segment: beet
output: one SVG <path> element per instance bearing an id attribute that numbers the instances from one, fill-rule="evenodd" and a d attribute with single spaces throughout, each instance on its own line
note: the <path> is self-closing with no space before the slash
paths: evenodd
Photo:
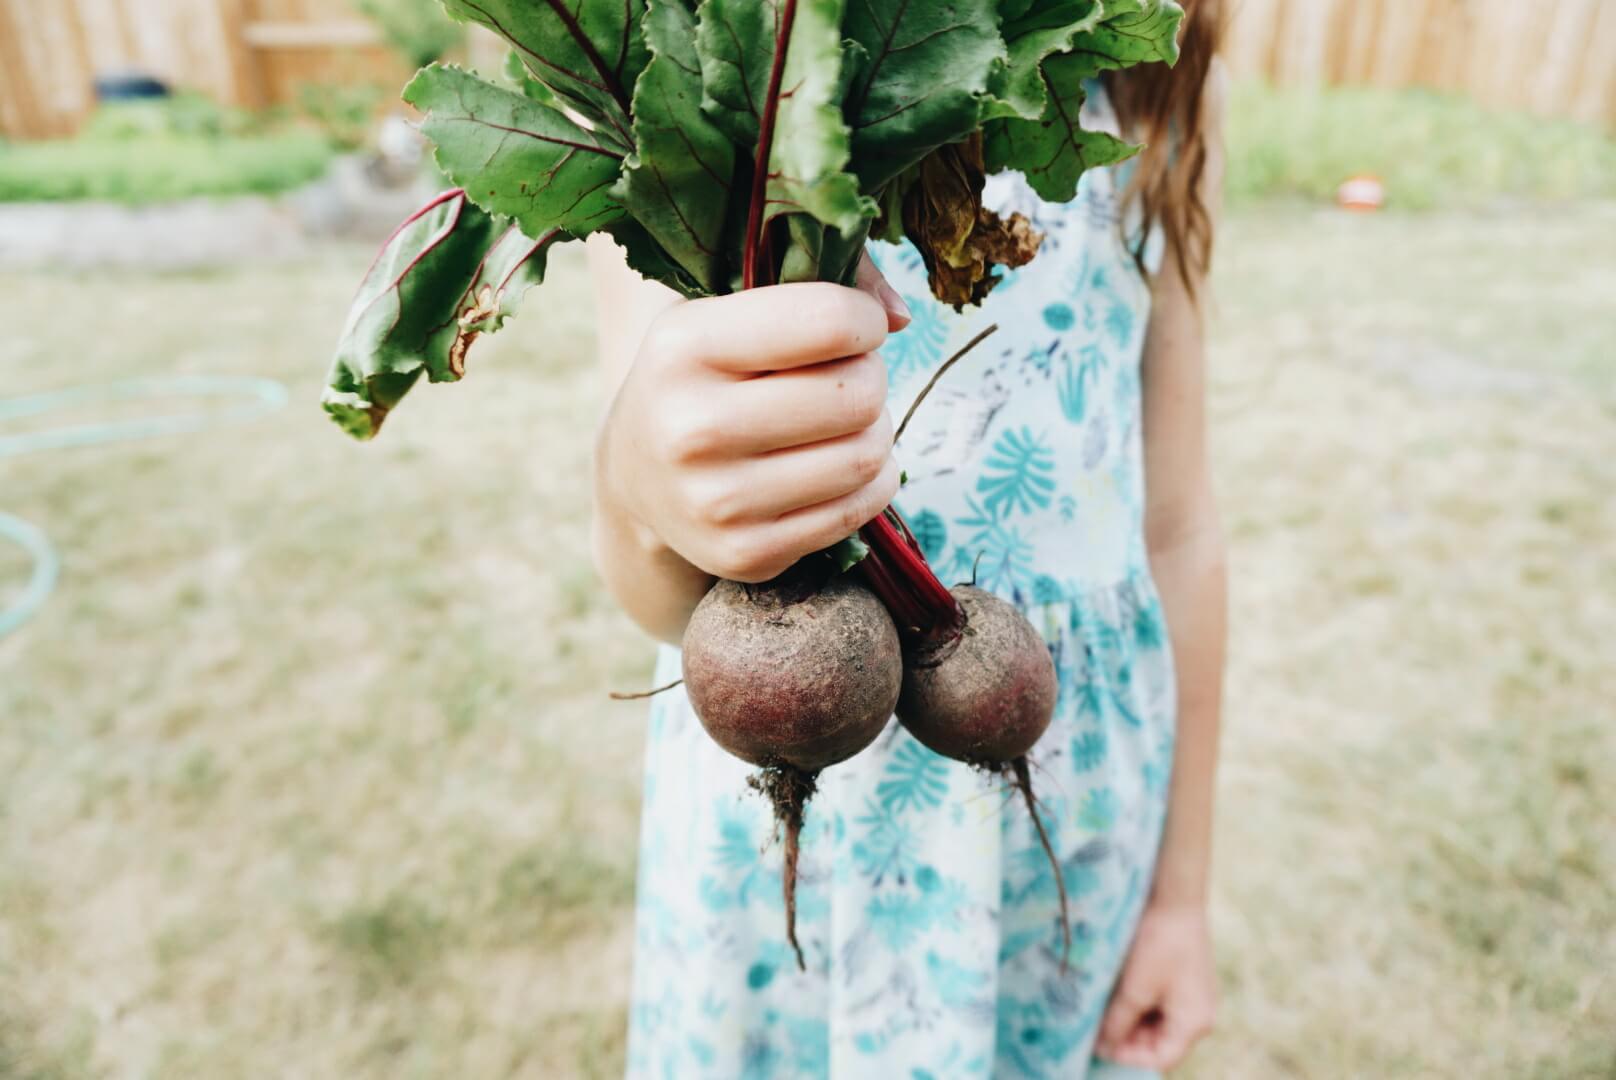
<path id="1" fill-rule="evenodd" d="M 1063 872 L 1040 818 L 1033 794 L 1027 755 L 1049 726 L 1058 695 L 1058 682 L 1050 652 L 1036 630 L 1012 604 L 971 585 L 957 585 L 950 591 L 966 615 L 960 633 L 911 644 L 897 713 L 901 722 L 921 743 L 940 754 L 1004 776 L 1022 794 L 1041 843 L 1051 862 L 1060 899 L 1063 959 L 1070 950 L 1070 930 Z"/>
<path id="2" fill-rule="evenodd" d="M 797 851 L 805 803 L 812 796 L 819 771 L 850 758 L 875 740 L 892 716 L 903 680 L 902 650 L 892 619 L 876 596 L 843 573 L 828 577 L 800 566 L 773 582 L 755 586 L 720 580 L 694 611 L 683 638 L 683 677 L 690 702 L 709 735 L 725 750 L 763 769 L 751 785 L 770 799 L 785 840 L 784 891 L 788 937 L 801 967 L 805 964 L 795 936 L 795 894 Z"/>
<path id="3" fill-rule="evenodd" d="M 916 656 L 907 671 L 897 711 L 909 731 L 923 744 L 942 755 L 969 763 L 990 765 L 1009 762 L 1028 753 L 1050 724 L 1058 689 L 1053 662 L 1042 638 L 1014 606 L 975 586 L 959 585 L 950 590 L 966 613 L 966 625 L 960 636 L 936 651 L 935 657 Z"/>

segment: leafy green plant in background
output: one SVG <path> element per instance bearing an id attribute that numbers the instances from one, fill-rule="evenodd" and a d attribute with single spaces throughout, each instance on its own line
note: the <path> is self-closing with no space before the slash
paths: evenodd
<path id="1" fill-rule="evenodd" d="M 1593 128 L 1570 121 L 1489 110 L 1465 98 L 1423 91 L 1346 88 L 1296 89 L 1244 83 L 1232 92 L 1228 122 L 1228 195 L 1236 203 L 1283 196 L 1331 201 L 1340 182 L 1357 173 L 1374 173 L 1386 183 L 1389 206 L 1410 209 L 1473 205 L 1500 198 L 1563 199 L 1616 197 L 1616 140 Z"/>
<path id="2" fill-rule="evenodd" d="M 350 84 L 313 82 L 300 84 L 297 91 L 299 113 L 341 151 L 351 152 L 363 148 L 370 142 L 374 118 L 384 95 L 379 87 L 368 83 Z"/>
<path id="3" fill-rule="evenodd" d="M 1029 262 L 1041 239 L 1019 214 L 1003 219 L 981 205 L 986 173 L 1019 170 L 1046 199 L 1070 200 L 1085 169 L 1121 160 L 1136 148 L 1108 134 L 1085 131 L 1076 120 L 1088 79 L 1138 63 L 1176 60 L 1181 9 L 1171 0 L 733 0 L 604 0 L 568 5 L 556 0 L 442 0 L 452 17 L 481 24 L 510 43 L 520 64 L 500 86 L 453 66 L 429 65 L 409 84 L 404 98 L 421 111 L 441 169 L 458 187 L 396 233 L 358 292 L 332 368 L 324 406 L 347 432 L 368 438 L 423 371 L 433 382 L 460 378 L 470 341 L 497 328 L 516 299 L 484 262 L 491 243 L 503 253 L 510 224 L 531 240 L 535 266 L 549 245 L 605 231 L 625 249 L 630 266 L 688 296 L 713 295 L 782 281 L 850 281 L 868 237 L 910 238 L 926 260 L 935 295 L 957 307 L 980 301 L 999 280 L 997 268 Z"/>
<path id="4" fill-rule="evenodd" d="M 98 108 L 75 138 L 25 143 L 0 143 L 0 201 L 59 201 L 99 199 L 138 205 L 190 197 L 281 193 L 306 183 L 323 174 L 334 152 L 332 144 L 317 132 L 288 127 L 279 111 L 257 113 L 223 107 L 200 95 L 181 94 L 165 99 L 111 103 Z"/>
<path id="5" fill-rule="evenodd" d="M 282 133 L 228 138 L 157 136 L 142 139 L 135 154 L 127 141 L 83 139 L 0 145 L 0 202 L 37 201 L 106 200 L 135 205 L 194 197 L 281 193 L 298 187 L 322 175 L 333 154 L 332 146 L 314 132 L 291 131 Z"/>
<path id="6" fill-rule="evenodd" d="M 442 59 L 462 46 L 465 38 L 464 28 L 448 18 L 438 0 L 358 0 L 357 7 L 360 13 L 377 25 L 385 42 L 411 66 L 420 67 Z"/>

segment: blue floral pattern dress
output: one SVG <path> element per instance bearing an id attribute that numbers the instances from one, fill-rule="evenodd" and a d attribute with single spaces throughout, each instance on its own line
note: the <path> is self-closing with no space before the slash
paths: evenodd
<path id="1" fill-rule="evenodd" d="M 1034 783 L 1071 900 L 1072 963 L 1062 971 L 1056 881 L 1024 807 L 1000 782 L 925 749 L 894 721 L 872 747 L 822 775 L 801 836 L 798 931 L 809 969 L 800 973 L 784 937 L 780 847 L 768 807 L 745 783 L 751 769 L 712 744 L 681 692 L 664 693 L 652 706 L 644 798 L 628 1072 L 631 1078 L 870 1078 L 876 1080 L 1117 1076 L 1123 1071 L 1090 1059 L 1097 1028 L 1147 895 L 1165 814 L 1176 702 L 1166 629 L 1143 546 L 1140 356 L 1150 297 L 1119 222 L 1119 169 L 1090 171 L 1073 203 L 1045 205 L 1015 176 L 990 180 L 988 205 L 1026 213 L 1047 237 L 1036 261 L 1006 278 L 981 309 L 958 315 L 931 299 L 917 251 L 880 244 L 875 258 L 914 311 L 913 323 L 886 343 L 894 415 L 900 415 L 941 361 L 989 322 L 1002 329 L 952 370 L 922 406 L 897 452 L 909 475 L 898 504 L 945 583 L 971 579 L 1018 604 L 1045 636 L 1059 671 L 1060 697 L 1053 723 L 1032 754 Z M 1090 94 L 1090 127 L 1116 129 L 1102 94 Z M 679 654 L 662 652 L 657 683 L 678 678 Z"/>

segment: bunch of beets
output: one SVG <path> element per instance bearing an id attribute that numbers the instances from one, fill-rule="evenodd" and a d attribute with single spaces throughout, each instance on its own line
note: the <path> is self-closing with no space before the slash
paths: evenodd
<path id="1" fill-rule="evenodd" d="M 935 296 L 957 308 L 980 302 L 1000 279 L 996 268 L 1031 261 L 1042 239 L 1022 216 L 1002 217 L 981 205 L 986 174 L 1016 169 L 1046 201 L 1072 200 L 1084 170 L 1124 159 L 1137 147 L 1078 124 L 1087 81 L 1110 69 L 1175 60 L 1181 9 L 1171 0 L 606 0 L 442 0 L 451 16 L 484 25 L 512 48 L 498 81 L 446 64 L 425 67 L 406 88 L 442 170 L 455 184 L 400 225 L 363 280 L 339 342 L 323 405 L 349 434 L 368 439 L 416 380 L 458 381 L 471 343 L 498 328 L 542 275 L 550 246 L 600 231 L 614 238 L 635 270 L 692 298 L 799 280 L 851 283 L 867 239 L 910 240 L 923 257 Z M 1032 795 L 1026 754 L 1049 725 L 1058 691 L 1054 663 L 1042 639 L 1015 607 L 973 586 L 944 587 L 896 510 L 890 508 L 847 541 L 761 586 L 719 581 L 695 610 L 682 642 L 685 691 L 707 731 L 721 747 L 761 769 L 753 784 L 771 799 L 785 835 L 787 933 L 794 948 L 797 837 L 819 773 L 868 747 L 894 715 L 932 751 L 1004 775 L 1020 790 L 1053 862 Z M 1066 931 L 1063 874 L 1055 867 Z"/>

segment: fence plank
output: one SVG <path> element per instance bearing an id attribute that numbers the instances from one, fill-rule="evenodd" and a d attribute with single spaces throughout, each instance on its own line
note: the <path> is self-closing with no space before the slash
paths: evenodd
<path id="1" fill-rule="evenodd" d="M 0 136 L 41 137 L 69 133 L 90 108 L 95 73 L 137 67 L 229 103 L 252 107 L 296 101 L 304 86 L 377 82 L 389 98 L 406 73 L 348 3 L 329 0 L 0 0 Z M 1616 0 L 1247 0 L 1232 0 L 1226 60 L 1236 77 L 1263 77 L 1283 83 L 1346 83 L 1396 87 L 1421 85 L 1468 93 L 1485 103 L 1577 117 L 1616 128 Z M 474 53 L 480 67 L 497 63 L 503 51 L 484 42 Z"/>

